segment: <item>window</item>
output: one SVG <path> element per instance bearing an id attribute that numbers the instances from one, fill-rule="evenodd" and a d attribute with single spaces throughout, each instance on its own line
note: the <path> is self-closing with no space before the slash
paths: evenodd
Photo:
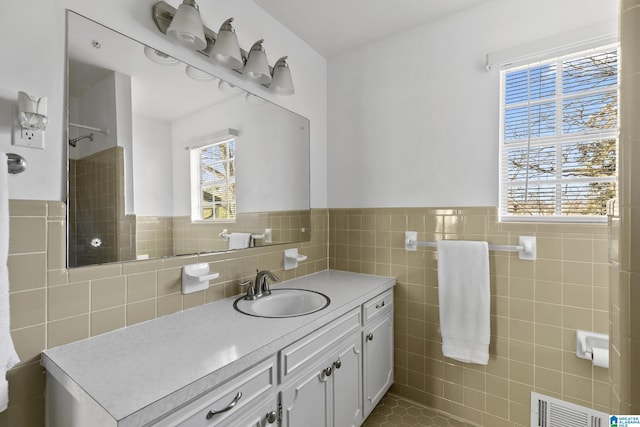
<path id="1" fill-rule="evenodd" d="M 602 48 L 501 71 L 501 112 L 500 116 L 501 164 L 500 215 L 503 220 L 603 221 L 606 217 L 606 202 L 616 195 L 618 110 L 618 55 L 616 45 Z"/>
<path id="2" fill-rule="evenodd" d="M 235 149 L 235 140 L 230 136 L 221 141 L 198 147 L 190 148 L 191 158 L 192 192 L 192 221 L 234 221 L 236 216 Z"/>

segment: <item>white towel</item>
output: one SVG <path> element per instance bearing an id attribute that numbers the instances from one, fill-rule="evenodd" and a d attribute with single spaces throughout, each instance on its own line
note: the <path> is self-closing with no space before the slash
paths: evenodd
<path id="1" fill-rule="evenodd" d="M 460 361 L 487 365 L 489 357 L 488 349 L 490 340 L 490 287 L 488 247 L 487 242 L 456 241 L 438 241 L 438 281 L 440 322 L 443 355 Z"/>
<path id="2" fill-rule="evenodd" d="M 8 403 L 8 384 L 6 378 L 6 372 L 18 363 L 19 359 L 14 347 L 10 333 L 9 289 L 8 268 L 7 268 L 9 236 L 8 182 L 7 157 L 5 153 L 0 153 L 0 412 L 6 410 Z"/>
<path id="3" fill-rule="evenodd" d="M 251 233 L 230 233 L 229 236 L 229 249 L 237 249 L 248 248 L 250 244 Z"/>

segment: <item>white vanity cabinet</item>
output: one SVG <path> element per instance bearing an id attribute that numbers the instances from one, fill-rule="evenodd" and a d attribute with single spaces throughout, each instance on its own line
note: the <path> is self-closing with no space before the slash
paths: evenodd
<path id="1" fill-rule="evenodd" d="M 280 353 L 280 370 L 282 386 L 281 401 L 283 412 L 283 426 L 292 427 L 300 426 L 337 427 L 358 426 L 362 420 L 362 396 L 361 317 L 360 309 L 356 308 L 335 321 L 284 349 Z"/>
<path id="2" fill-rule="evenodd" d="M 363 338 L 364 382 L 364 409 L 365 417 L 369 414 L 393 383 L 394 363 L 393 354 L 394 350 L 393 339 L 393 294 L 390 290 L 364 304 L 363 310 L 365 322 L 362 334 Z"/>
<path id="3" fill-rule="evenodd" d="M 393 382 L 393 279 L 354 273 L 327 271 L 295 280 L 288 286 L 325 293 L 332 301 L 327 309 L 308 316 L 278 319 L 255 318 L 236 312 L 231 298 L 46 351 L 42 358 L 47 371 L 47 426 L 52 427 L 175 427 L 266 427 L 279 425 L 289 427 L 358 427 Z M 210 325 L 203 329 L 192 325 Z"/>
<path id="4" fill-rule="evenodd" d="M 359 334 L 352 334 L 342 339 L 337 350 L 332 350 L 328 357 L 319 354 L 318 358 L 322 361 L 295 378 L 287 382 L 281 393 L 281 402 L 283 410 L 282 426 L 291 427 L 301 426 L 310 427 L 339 427 L 358 426 L 362 421 L 362 373 L 361 340 Z"/>

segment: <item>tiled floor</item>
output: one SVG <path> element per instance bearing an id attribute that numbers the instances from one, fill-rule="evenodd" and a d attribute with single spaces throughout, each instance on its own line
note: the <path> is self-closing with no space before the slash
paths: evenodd
<path id="1" fill-rule="evenodd" d="M 365 421 L 362 427 L 400 427 L 419 426 L 462 427 L 476 427 L 472 424 L 466 423 L 450 418 L 433 410 L 402 398 L 392 394 L 387 393 Z"/>

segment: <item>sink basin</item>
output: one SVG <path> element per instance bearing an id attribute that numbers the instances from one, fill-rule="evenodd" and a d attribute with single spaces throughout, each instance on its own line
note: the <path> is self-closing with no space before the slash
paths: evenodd
<path id="1" fill-rule="evenodd" d="M 301 316 L 310 314 L 323 309 L 329 305 L 330 299 L 325 295 L 315 291 L 300 289 L 279 288 L 281 289 L 271 289 L 271 295 L 265 296 L 255 300 L 245 300 L 243 295 L 234 302 L 235 309 L 245 314 L 258 317 L 275 318 L 281 318 Z"/>

